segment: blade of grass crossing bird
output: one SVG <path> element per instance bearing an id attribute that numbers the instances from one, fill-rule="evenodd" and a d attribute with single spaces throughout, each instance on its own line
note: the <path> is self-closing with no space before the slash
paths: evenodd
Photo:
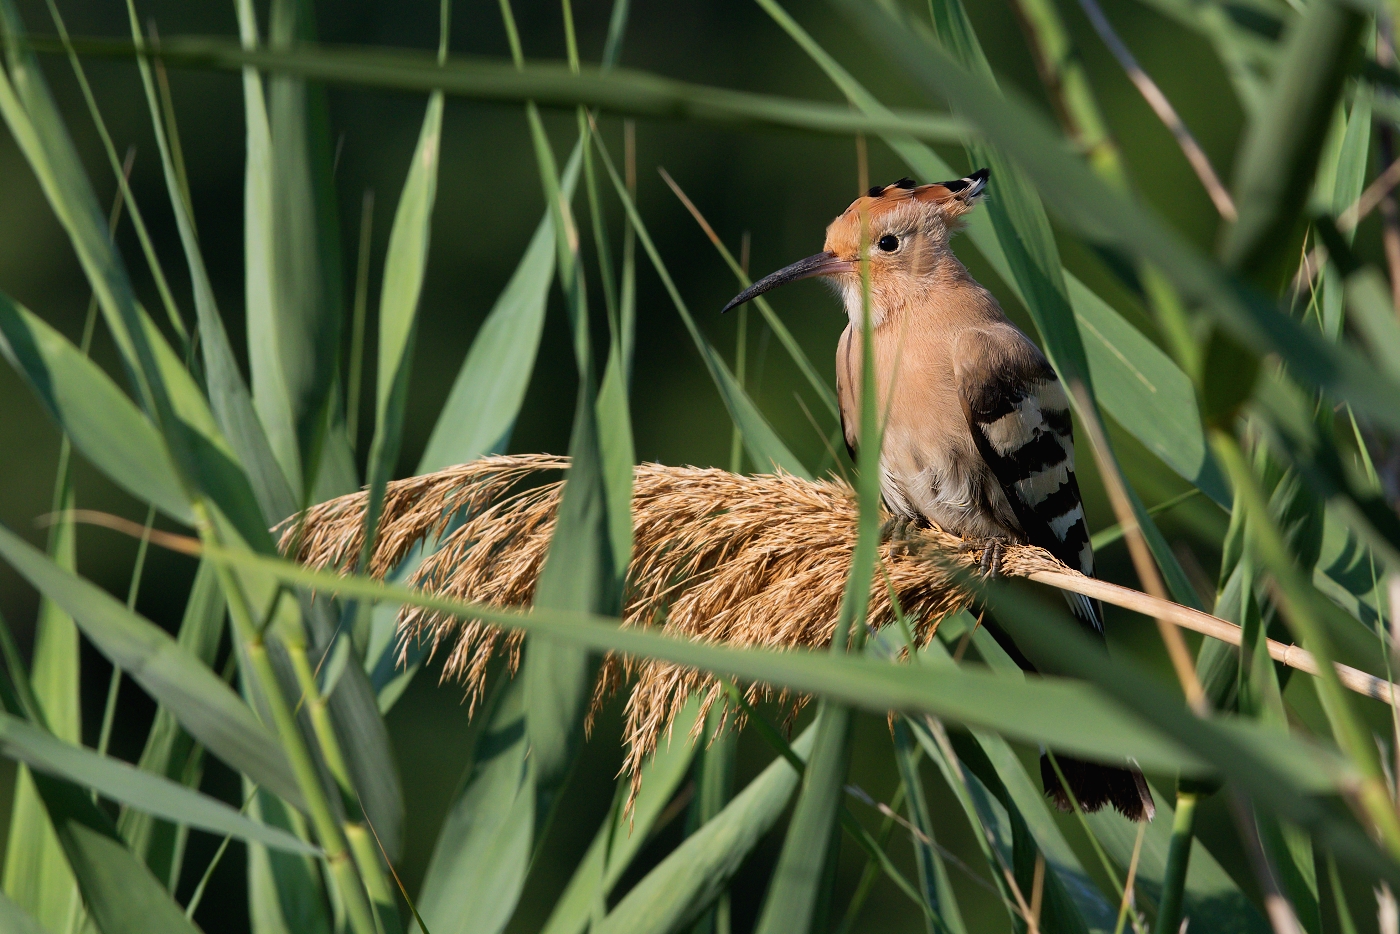
<path id="1" fill-rule="evenodd" d="M 1046 657 L 1092 675 L 1115 691 L 1111 701 L 1095 689 L 1066 678 L 1019 680 L 963 669 L 951 670 L 933 682 L 910 668 L 820 652 L 760 652 L 689 641 L 638 628 L 619 627 L 616 619 L 536 607 L 528 614 L 454 600 L 358 576 L 324 572 L 238 550 L 209 547 L 205 554 L 213 560 L 320 592 L 421 606 L 464 618 L 478 618 L 505 629 L 545 635 L 598 651 L 650 657 L 749 681 L 760 681 L 804 693 L 822 694 L 879 714 L 894 709 L 928 712 L 948 720 L 997 731 L 1012 739 L 1040 743 L 1096 758 L 1136 757 L 1144 768 L 1207 775 L 1217 768 L 1267 796 L 1290 814 L 1311 821 L 1319 816 L 1301 796 L 1345 785 L 1356 778 L 1344 759 L 1316 744 L 1240 723 L 1217 726 L 1182 720 L 1172 705 L 1162 706 L 1150 679 L 1139 693 L 1130 693 L 1114 671 L 1077 660 L 1052 644 Z M 1178 736 L 1208 754 L 1207 761 L 1165 735 Z M 1018 602 L 1033 625 L 1039 619 Z M 1144 675 L 1131 666 L 1131 676 L 1141 682 Z M 1063 625 L 1059 615 L 1043 625 Z M 1034 614 L 1048 611 L 1036 602 Z"/>
<path id="2" fill-rule="evenodd" d="M 830 699 L 823 699 L 819 708 L 819 724 L 810 761 L 803 777 L 802 788 L 756 928 L 759 934 L 777 934 L 782 931 L 807 932 L 817 915 L 825 864 L 836 857 L 832 849 L 850 755 L 851 709 Z M 871 580 L 877 558 L 880 491 L 880 458 L 883 436 L 874 363 L 867 231 L 861 230 L 861 276 L 863 292 L 861 394 L 857 491 L 859 506 L 858 534 L 844 597 L 832 639 L 831 653 L 841 655 L 863 647 Z"/>

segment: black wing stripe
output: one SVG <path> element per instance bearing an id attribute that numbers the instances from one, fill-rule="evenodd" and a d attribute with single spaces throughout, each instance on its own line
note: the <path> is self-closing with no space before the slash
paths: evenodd
<path id="1" fill-rule="evenodd" d="M 1042 419 L 1047 429 L 1056 434 L 1072 439 L 1072 419 L 1069 410 L 1042 409 Z"/>
<path id="2" fill-rule="evenodd" d="M 1081 498 L 1074 473 L 1070 471 L 1066 479 L 1051 493 L 1039 502 L 1031 504 L 1036 513 L 1049 522 L 1069 514 L 1082 505 Z"/>
<path id="3" fill-rule="evenodd" d="M 989 425 L 1016 411 L 1025 399 L 1030 387 L 1028 386 L 995 395 L 990 398 L 985 397 L 978 401 L 982 404 L 973 408 L 974 421 L 983 425 Z"/>
<path id="4" fill-rule="evenodd" d="M 1052 433 L 1042 431 L 1016 449 L 1003 453 L 995 451 L 994 446 L 988 437 L 988 449 L 995 461 L 988 463 L 1003 484 L 1020 482 L 1061 464 L 1069 458 L 1060 438 Z"/>
<path id="5" fill-rule="evenodd" d="M 1067 529 L 1061 543 L 1059 551 L 1063 552 L 1064 558 L 1057 554 L 1066 564 L 1084 570 L 1080 565 L 1081 554 L 1085 545 L 1089 544 L 1090 539 L 1087 529 L 1087 525 L 1081 514 L 1078 520 Z"/>

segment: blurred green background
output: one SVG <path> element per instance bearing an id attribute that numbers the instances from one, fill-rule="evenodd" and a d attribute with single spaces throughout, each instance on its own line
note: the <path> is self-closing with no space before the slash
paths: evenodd
<path id="1" fill-rule="evenodd" d="M 820 249 L 825 224 L 858 192 L 856 150 L 850 139 L 644 121 L 636 129 L 640 208 L 681 290 L 713 342 L 732 359 L 738 317 L 716 314 L 738 287 L 709 242 L 655 173 L 664 165 L 736 253 L 744 231 L 752 236 L 751 270 L 760 274 Z M 400 474 L 414 465 L 476 329 L 513 269 L 544 207 L 522 110 L 448 99 L 439 190 Z M 830 101 L 841 99 L 812 63 L 756 5 L 736 0 L 636 0 L 621 64 L 697 82 Z M 649 265 L 638 263 L 638 346 L 633 413 L 637 457 L 666 464 L 729 465 L 730 423 L 689 339 Z M 201 242 L 235 348 L 242 355 L 242 102 L 238 75 L 177 70 L 170 73 Z M 423 113 L 422 96 L 331 88 L 330 98 L 348 296 L 363 193 L 377 193 L 370 315 L 392 212 Z M 0 287 L 77 340 L 88 301 L 86 281 L 36 182 L 8 135 L 0 135 Z M 1214 243 L 1213 209 L 1174 142 L 1105 50 L 1074 3 L 1060 5 L 1142 196 L 1199 245 Z M 403 882 L 416 891 L 446 803 L 459 782 L 471 731 L 460 690 L 427 670 L 388 717 L 410 806 Z M 1124 40 L 1162 87 L 1227 180 L 1242 118 L 1220 65 L 1202 40 L 1140 2 L 1113 0 L 1103 6 Z M 596 730 L 511 931 L 538 927 L 609 806 L 620 755 L 617 700 Z M 9 367 L 0 368 L 0 522 L 39 543 L 45 534 L 35 522 L 49 507 L 60 436 Z M 185 310 L 189 288 L 135 65 L 92 59 L 88 70 L 118 149 L 136 147 L 133 187 Z M 565 452 L 577 383 L 564 316 L 556 293 L 531 387 L 510 450 Z M 437 43 L 437 3 L 346 0 L 316 10 L 325 42 L 432 49 Z M 752 393 L 795 452 L 810 464 L 821 461 L 832 424 L 814 428 L 798 399 L 805 390 L 796 369 L 759 325 L 753 329 L 748 378 Z M 939 106 L 899 80 L 826 4 L 793 2 L 788 8 L 818 41 L 889 105 Z M 967 4 L 978 34 L 1002 82 L 1048 107 L 1013 11 L 1000 0 Z M 821 285 L 807 282 L 773 296 L 774 306 L 827 377 L 844 316 Z M 1162 519 L 1163 530 L 1211 595 L 1224 514 L 1198 498 Z M 44 67 L 102 199 L 109 202 L 115 187 L 66 61 L 50 55 Z M 194 567 L 191 560 L 153 548 L 137 608 L 174 631 Z M 242 848 L 234 843 L 196 917 L 209 932 L 247 930 Z M 82 527 L 77 551 L 80 573 L 124 594 L 135 544 L 109 531 Z M 166 2 L 138 7 L 164 34 L 237 35 L 232 3 Z M 851 780 L 879 799 L 889 799 L 897 783 L 882 717 L 859 720 Z M 508 51 L 495 2 L 455 5 L 451 33 L 452 53 L 504 57 Z M 515 4 L 527 58 L 560 60 L 565 54 L 559 6 L 534 0 Z M 65 0 L 59 6 L 73 35 L 127 36 L 125 5 L 115 0 Z M 126 759 L 138 755 L 155 705 L 128 682 L 121 695 L 112 749 Z M 916 909 L 883 877 L 862 918 L 862 930 L 923 930 Z M 1185 488 L 1120 431 L 1114 439 L 1149 505 Z M 145 509 L 79 461 L 76 477 L 79 505 L 141 519 Z M 28 651 L 38 599 L 8 567 L 0 567 L 0 607 Z M 1062 242 L 1066 265 L 1128 313 L 1137 307 L 1096 256 Z M 84 740 L 95 741 L 110 668 L 96 652 L 84 650 Z M 970 833 L 941 784 L 928 788 L 939 837 L 956 853 L 974 851 Z M 1005 917 L 985 889 L 955 868 L 952 877 L 971 928 Z M 585 59 L 601 50 L 611 2 L 584 0 L 574 5 Z M 737 930 L 747 929 L 758 909 L 767 868 L 740 871 L 733 888 Z M 1144 622 L 1120 619 L 1112 634 L 1116 651 L 1161 652 Z M 958 252 L 1028 332 L 1030 321 L 965 240 Z M 1090 464 L 1081 463 L 1092 530 L 1113 522 Z M 907 173 L 892 151 L 870 142 L 870 181 L 884 183 Z M 218 841 L 194 831 L 180 898 L 186 895 Z M 772 757 L 760 739 L 743 737 L 737 787 Z M 632 873 L 638 878 L 681 833 L 683 813 L 651 845 Z M 843 849 L 836 904 L 844 905 L 865 860 Z M 236 802 L 237 780 L 212 761 L 203 787 Z M 1104 577 L 1133 580 L 1120 544 L 1099 556 Z M 19 5 L 32 32 L 53 31 L 45 5 L 29 0 Z M 560 154 L 574 137 L 574 116 L 547 114 Z M 7 760 L 0 770 L 0 822 L 8 819 L 13 767 Z M 128 263 L 147 306 L 157 305 L 142 262 Z M 602 128 L 613 153 L 622 152 L 620 121 L 604 117 Z M 777 835 L 750 858 L 759 868 L 777 859 Z M 363 458 L 373 421 L 367 388 L 359 448 Z M 128 261 L 140 256 L 129 224 L 117 239 Z M 107 366 L 117 361 L 101 327 L 94 353 Z M 1363 224 L 1359 247 L 1377 254 L 1374 230 Z M 960 149 L 944 148 L 952 165 L 969 168 Z M 853 802 L 862 820 L 875 827 L 880 816 Z M 911 872 L 910 850 L 894 846 L 900 866 Z"/>

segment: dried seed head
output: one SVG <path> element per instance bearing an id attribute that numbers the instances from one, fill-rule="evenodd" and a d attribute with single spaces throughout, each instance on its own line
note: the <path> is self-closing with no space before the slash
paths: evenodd
<path id="1" fill-rule="evenodd" d="M 786 474 L 743 476 L 720 470 L 643 464 L 635 468 L 633 498 L 634 543 L 624 603 L 623 625 L 657 627 L 671 635 L 740 647 L 823 648 L 831 642 L 852 558 L 859 510 L 850 486 L 832 480 L 806 481 Z M 544 473 L 568 469 L 568 458 L 529 455 L 490 458 L 389 484 L 369 572 L 379 578 L 400 563 L 415 545 L 426 540 L 437 545 L 409 579 L 411 584 L 445 596 L 504 607 L 528 606 L 552 536 L 562 480 L 528 487 Z M 884 546 L 871 589 L 868 623 L 877 629 L 895 620 L 892 593 L 912 624 L 917 642 L 925 643 L 945 615 L 969 604 L 971 597 L 953 569 L 973 565 L 980 550 L 937 528 L 917 530 L 914 548 Z M 625 709 L 625 764 L 635 794 L 642 766 L 691 694 L 700 695 L 703 712 L 725 701 L 721 683 L 710 674 L 664 662 L 609 655 L 600 669 L 589 719 L 604 699 L 632 681 Z M 400 616 L 401 644 L 426 639 L 432 653 L 447 645 L 443 677 L 461 681 L 473 711 L 483 692 L 489 659 L 503 647 L 511 673 L 519 666 L 522 632 L 505 633 L 479 620 L 463 620 L 423 608 L 405 607 Z M 334 499 L 278 526 L 283 549 L 299 538 L 298 559 L 313 566 L 351 570 L 362 547 L 364 493 Z M 1003 562 L 1004 574 L 1058 564 L 1039 549 L 1011 547 Z M 806 700 L 756 683 L 745 688 L 749 700 L 777 698 L 794 716 Z M 734 724 L 737 712 L 725 710 L 721 721 Z M 706 721 L 703 714 L 696 722 L 697 739 Z"/>

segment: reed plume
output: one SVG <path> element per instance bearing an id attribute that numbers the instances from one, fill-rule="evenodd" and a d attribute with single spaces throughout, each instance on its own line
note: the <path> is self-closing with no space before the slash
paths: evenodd
<path id="1" fill-rule="evenodd" d="M 823 648 L 830 644 L 846 585 L 856 536 L 858 508 L 853 489 L 836 480 L 808 481 L 784 474 L 742 476 L 721 470 L 644 464 L 635 468 L 632 507 L 634 543 L 623 602 L 623 626 L 654 626 L 671 635 L 740 647 Z M 463 600 L 515 608 L 528 606 L 549 547 L 563 480 L 538 481 L 568 468 L 568 458 L 544 455 L 495 456 L 389 484 L 369 572 L 381 578 L 425 541 L 430 552 L 408 578 L 410 585 Z M 972 595 L 958 582 L 956 568 L 975 565 L 981 547 L 935 528 L 915 530 L 910 541 L 883 542 L 871 589 L 867 624 L 876 630 L 894 621 L 896 600 L 920 645 L 930 638 L 945 615 L 969 604 Z M 594 690 L 593 707 L 628 682 L 633 683 L 625 708 L 626 771 L 638 782 L 641 765 L 692 693 L 700 694 L 703 712 L 724 699 L 724 686 L 710 674 L 663 662 L 610 655 L 603 662 Z M 447 646 L 443 677 L 461 681 L 473 712 L 482 695 L 488 663 L 502 649 L 512 672 L 519 666 L 522 634 L 408 605 L 399 616 L 401 645 L 426 639 L 431 654 Z M 316 567 L 351 571 L 361 551 L 365 495 L 359 492 L 326 502 L 278 526 L 284 551 L 297 542 L 297 559 Z M 1060 565 L 1040 549 L 1011 546 L 1002 562 L 1005 574 Z M 766 685 L 745 688 L 751 702 L 775 696 Z M 806 698 L 776 694 L 794 715 Z M 724 708 L 723 725 L 739 714 Z"/>

